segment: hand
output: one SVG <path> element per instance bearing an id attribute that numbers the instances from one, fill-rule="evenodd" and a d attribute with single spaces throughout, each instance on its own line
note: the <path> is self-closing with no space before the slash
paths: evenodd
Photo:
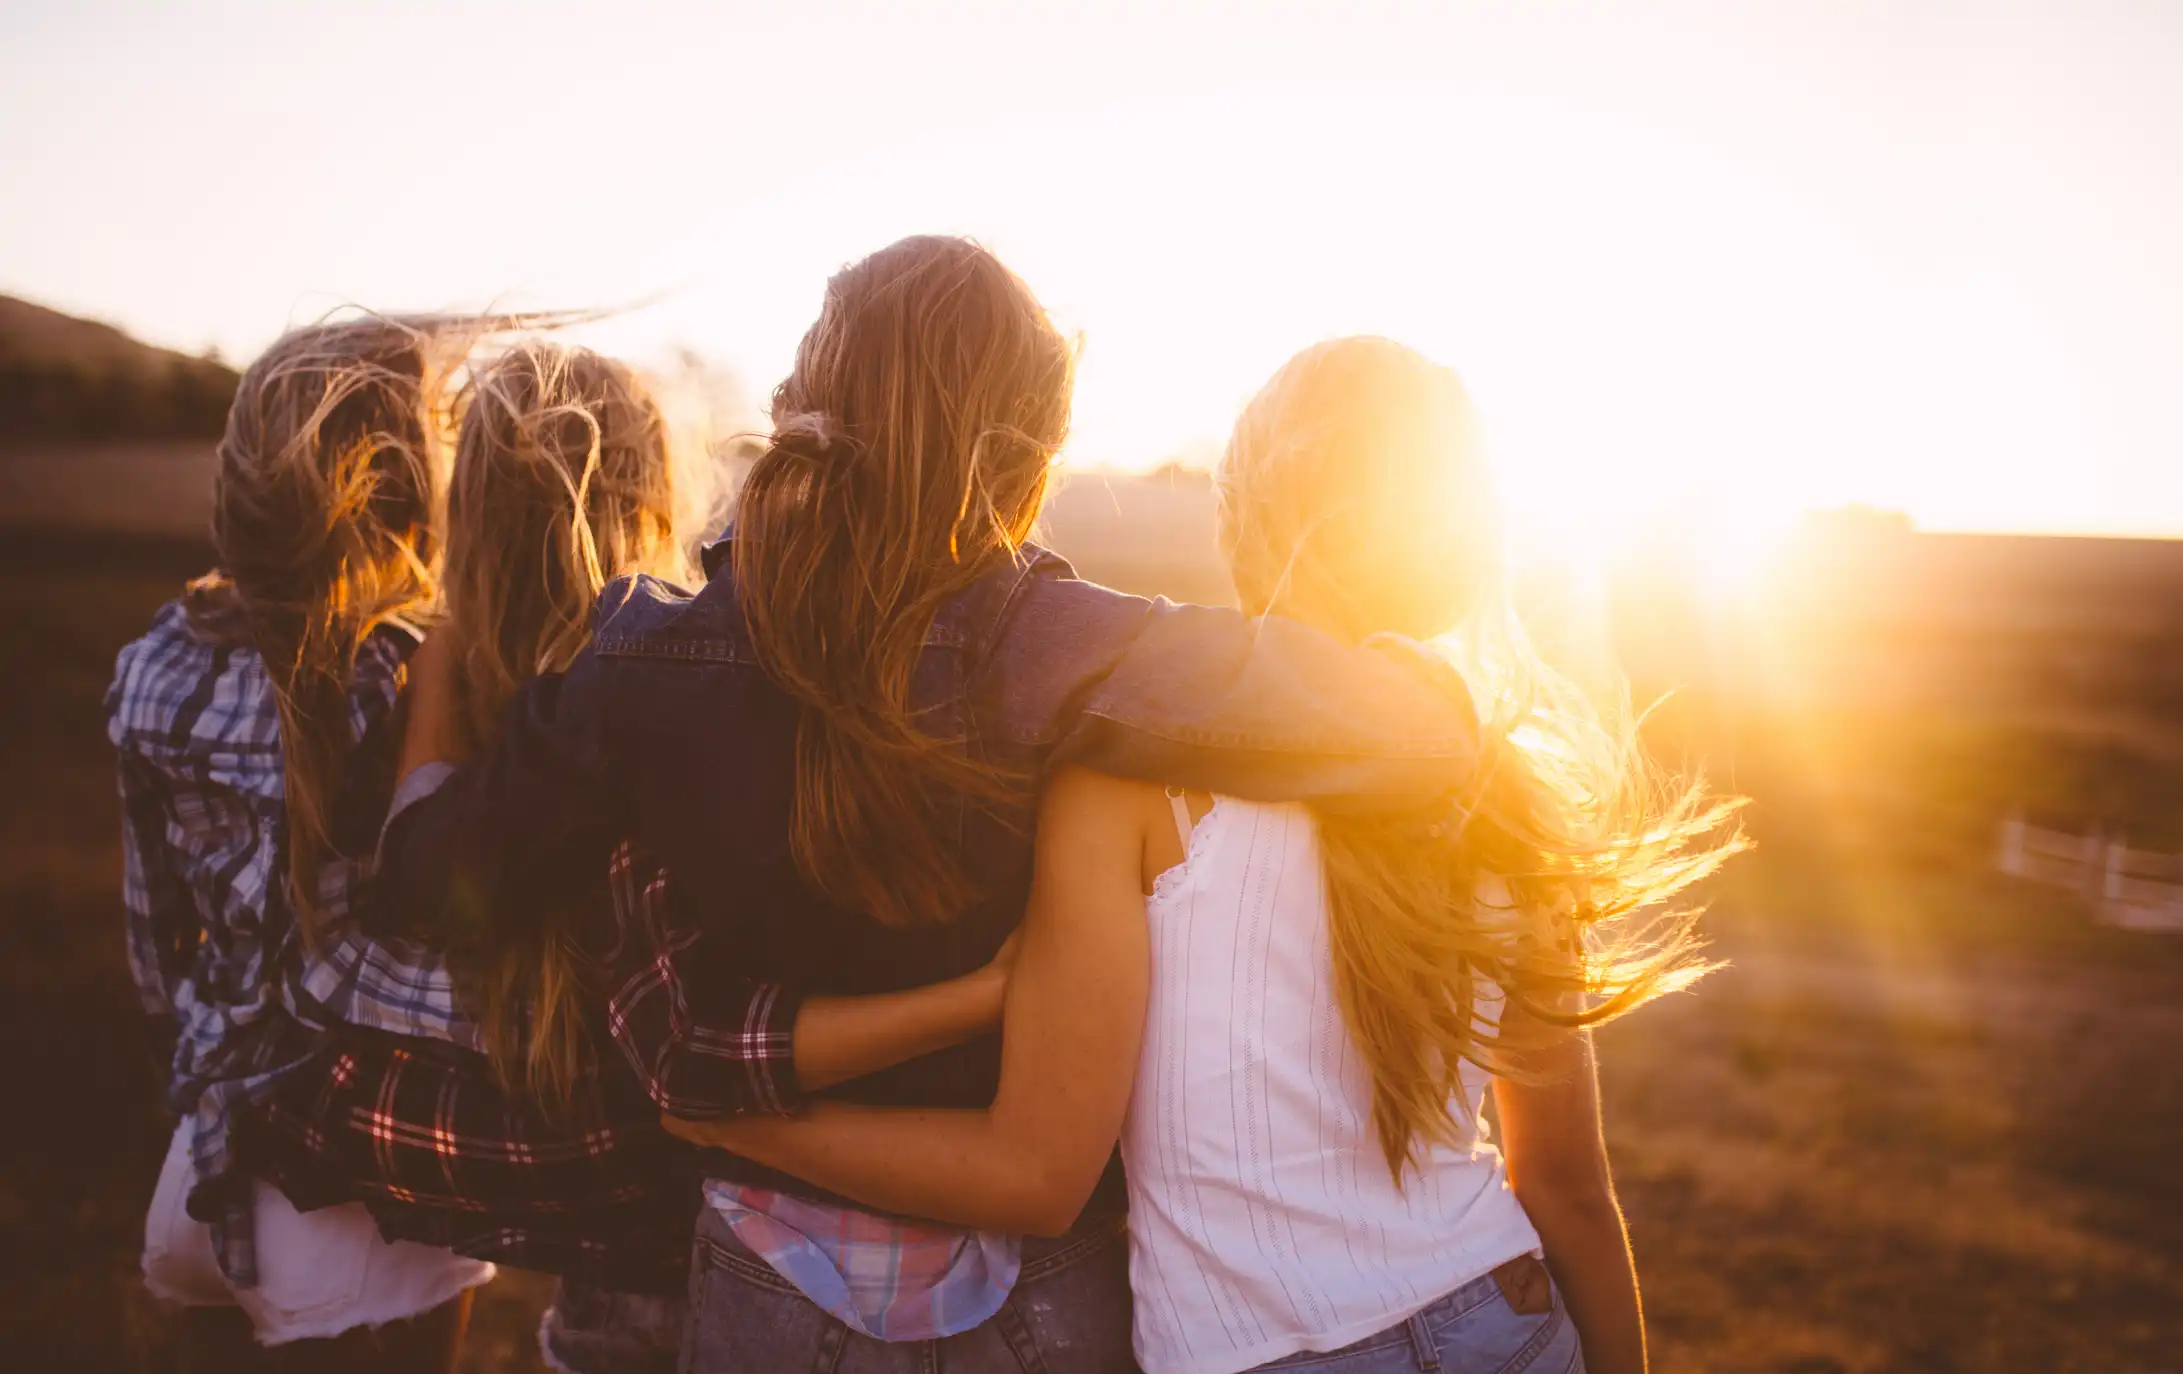
<path id="1" fill-rule="evenodd" d="M 701 1122 L 688 1120 L 663 1112 L 660 1119 L 662 1128 L 670 1135 L 701 1148 L 726 1150 L 738 1153 L 746 1152 L 758 1144 L 768 1130 L 779 1128 L 783 1119 L 763 1116 L 733 1117 Z"/>
<path id="2" fill-rule="evenodd" d="M 663 1130 L 668 1134 L 691 1144 L 706 1148 L 719 1148 L 713 1137 L 723 1122 L 693 1122 L 662 1112 L 660 1122 Z"/>
<path id="3" fill-rule="evenodd" d="M 1004 986 L 1013 974 L 1022 941 L 1022 931 L 1020 925 L 1007 939 L 984 968 L 986 972 L 998 976 Z"/>
<path id="4" fill-rule="evenodd" d="M 970 1025 L 980 1032 L 998 1031 L 1002 1024 L 1008 990 L 1015 971 L 1021 946 L 1021 927 L 1012 933 L 988 962 L 960 980 L 957 985 L 972 994 L 976 1012 Z"/>

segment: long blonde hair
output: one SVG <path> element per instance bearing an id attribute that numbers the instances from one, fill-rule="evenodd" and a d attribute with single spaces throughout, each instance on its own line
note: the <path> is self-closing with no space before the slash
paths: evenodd
<path id="1" fill-rule="evenodd" d="M 481 369 L 468 387 L 448 498 L 444 632 L 457 638 L 465 722 L 474 743 L 496 733 L 500 714 L 518 687 L 538 673 L 565 670 L 589 640 L 592 605 L 609 580 L 630 573 L 648 573 L 678 582 L 690 580 L 685 514 L 698 499 L 695 465 L 684 460 L 652 388 L 627 365 L 584 348 L 525 339 Z"/>
<path id="2" fill-rule="evenodd" d="M 1498 508 L 1469 399 L 1454 373 L 1387 339 L 1355 338 L 1322 343 L 1294 357 L 1251 401 L 1236 425 L 1217 474 L 1222 546 L 1245 610 L 1301 618 L 1354 643 L 1384 630 L 1438 642 L 1483 709 L 1483 752 L 1476 779 L 1447 810 L 1390 815 L 1325 812 L 1319 816 L 1337 994 L 1347 1024 L 1371 1073 L 1374 1127 L 1397 1186 L 1422 1145 L 1460 1141 L 1461 1061 L 1519 1078 L 1540 1037 L 1517 1033 L 1480 993 L 1489 985 L 1541 1027 L 1595 1026 L 1704 975 L 1693 910 L 1661 906 L 1743 846 L 1730 820 L 1737 804 L 1663 773 L 1644 755 L 1626 711 L 1609 717 L 1532 652 L 1504 596 Z"/>
<path id="3" fill-rule="evenodd" d="M 328 851 L 331 802 L 350 746 L 349 690 L 357 653 L 379 626 L 427 607 L 435 594 L 433 533 L 447 459 L 444 384 L 473 337 L 466 321 L 368 316 L 292 330 L 269 347 L 242 376 L 218 450 L 212 532 L 218 570 L 191 584 L 186 605 L 199 632 L 254 647 L 269 674 L 279 716 L 286 820 L 285 885 L 305 941 L 319 936 L 318 870 Z"/>
<path id="4" fill-rule="evenodd" d="M 445 614 L 435 633 L 454 637 L 464 724 L 474 744 L 497 733 L 499 718 L 516 689 L 538 673 L 565 670 L 589 640 L 593 605 L 609 580 L 643 572 L 681 583 L 691 576 L 686 533 L 709 492 L 701 466 L 674 438 L 654 390 L 627 365 L 588 350 L 526 339 L 480 369 L 467 390 L 448 501 Z M 548 1106 L 565 1105 L 584 1064 L 586 1033 L 576 943 L 562 911 L 541 911 L 495 929 L 490 948 L 452 951 L 491 1058 L 506 1084 L 522 1085 Z"/>
<path id="5" fill-rule="evenodd" d="M 916 719 L 910 680 L 934 616 L 950 598 L 1021 548 L 1042 509 L 1050 465 L 1068 430 L 1075 353 L 1025 284 L 984 248 L 959 238 L 911 237 L 872 254 L 830 279 L 820 317 L 800 343 L 793 372 L 774 393 L 771 444 L 749 473 L 738 504 L 732 557 L 739 603 L 762 666 L 801 706 L 791 844 L 802 876 L 829 899 L 894 926 L 950 918 L 978 896 L 952 835 L 962 799 L 999 798 L 1013 785 Z"/>

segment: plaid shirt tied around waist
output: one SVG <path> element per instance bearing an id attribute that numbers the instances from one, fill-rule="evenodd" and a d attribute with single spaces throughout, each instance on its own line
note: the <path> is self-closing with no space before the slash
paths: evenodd
<path id="1" fill-rule="evenodd" d="M 702 926 L 677 917 L 669 875 L 650 855 L 626 842 L 614 849 L 596 906 L 604 919 L 579 939 L 589 978 L 604 995 L 604 1026 L 618 1053 L 583 1076 L 568 1112 L 556 1115 L 505 1089 L 483 1055 L 446 1044 L 346 1028 L 246 1116 L 245 1163 L 305 1209 L 361 1197 L 389 1236 L 442 1246 L 458 1253 L 625 1290 L 675 1293 L 687 1276 L 693 1223 L 703 1208 L 699 1154 L 659 1129 L 660 1110 L 698 1117 L 795 1111 L 805 1100 L 794 1070 L 793 1032 L 802 997 L 793 989 L 740 976 L 735 961 Z"/>

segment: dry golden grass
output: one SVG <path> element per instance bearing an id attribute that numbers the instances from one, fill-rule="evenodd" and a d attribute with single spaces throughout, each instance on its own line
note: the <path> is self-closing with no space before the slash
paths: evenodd
<path id="1" fill-rule="evenodd" d="M 2183 1329 L 2183 1177 L 2167 1144 L 2183 1126 L 2183 1092 L 2171 1047 L 2183 1042 L 2183 960 L 2174 946 L 2085 928 L 2081 915 L 1965 873 L 1926 879 L 1920 896 L 1957 904 L 1936 930 L 1858 931 L 1854 922 L 1788 928 L 1766 889 L 1795 874 L 1754 865 L 1716 919 L 1731 966 L 1695 991 L 1605 1032 L 1602 1048 L 1610 1134 L 1664 1370 L 2149 1370 L 2173 1368 Z"/>

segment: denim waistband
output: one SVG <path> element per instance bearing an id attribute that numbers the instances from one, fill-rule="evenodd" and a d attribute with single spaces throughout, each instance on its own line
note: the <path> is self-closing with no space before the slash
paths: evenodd
<path id="1" fill-rule="evenodd" d="M 1436 1328 L 1467 1314 L 1499 1295 L 1493 1272 L 1489 1271 L 1456 1287 L 1414 1315 L 1428 1326 Z"/>

